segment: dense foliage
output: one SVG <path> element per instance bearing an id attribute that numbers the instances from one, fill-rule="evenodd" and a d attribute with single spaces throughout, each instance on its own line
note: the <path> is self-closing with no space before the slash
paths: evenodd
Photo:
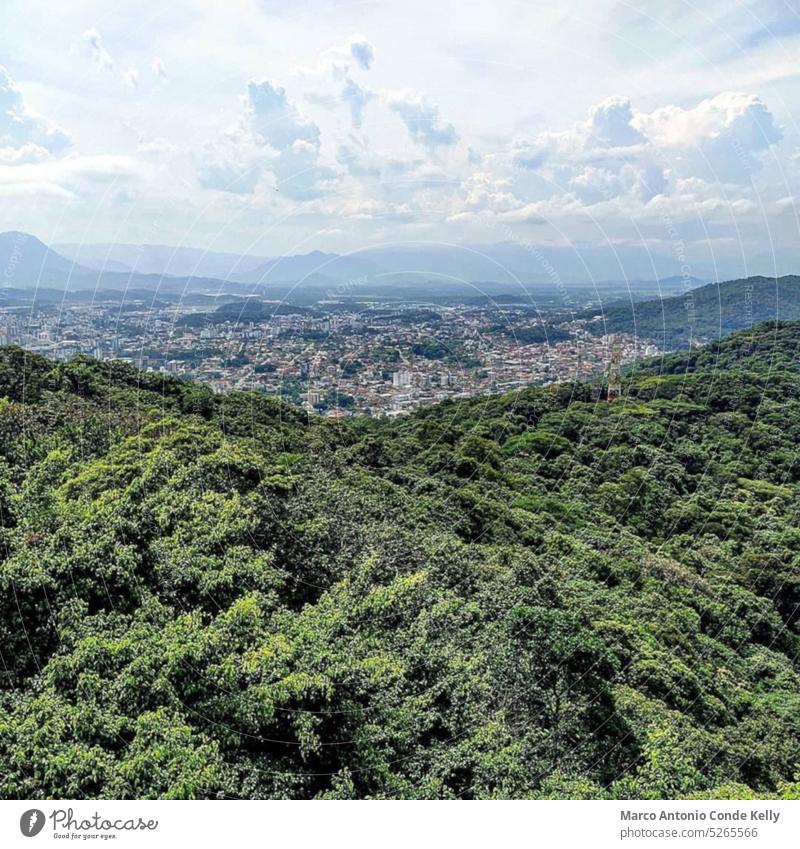
<path id="1" fill-rule="evenodd" d="M 704 340 L 714 340 L 759 323 L 781 319 L 800 320 L 800 276 L 769 278 L 760 276 L 705 285 L 676 296 L 639 302 L 617 302 L 609 304 L 599 311 L 590 311 L 587 316 L 596 313 L 599 319 L 588 326 L 595 333 L 627 332 L 654 339 L 663 347 L 669 349 L 688 346 Z"/>
<path id="2" fill-rule="evenodd" d="M 800 487 L 800 324 L 774 324 L 732 337 L 711 349 L 651 362 L 627 377 L 624 400 L 609 405 L 579 383 L 439 405 L 398 421 L 312 419 L 273 399 L 243 392 L 217 397 L 201 386 L 82 358 L 58 365 L 13 348 L 0 350 L 0 660 L 0 797 L 624 798 L 798 796 L 800 757 Z"/>

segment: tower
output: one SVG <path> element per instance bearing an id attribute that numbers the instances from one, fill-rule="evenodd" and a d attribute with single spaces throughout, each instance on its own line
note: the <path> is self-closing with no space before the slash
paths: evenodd
<path id="1" fill-rule="evenodd" d="M 621 373 L 620 369 L 621 361 L 621 349 L 619 337 L 616 334 L 611 337 L 611 355 L 608 373 L 607 401 L 612 402 L 620 399 L 622 394 Z"/>

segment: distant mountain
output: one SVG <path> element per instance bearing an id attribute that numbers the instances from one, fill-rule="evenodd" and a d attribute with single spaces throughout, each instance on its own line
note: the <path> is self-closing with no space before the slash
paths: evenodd
<path id="1" fill-rule="evenodd" d="M 211 298 L 227 295 L 245 295 L 253 293 L 253 285 L 207 277 L 190 275 L 168 276 L 161 272 L 155 273 L 130 270 L 119 271 L 120 263 L 116 260 L 111 261 L 103 268 L 94 268 L 79 263 L 48 247 L 33 235 L 13 231 L 0 234 L 0 304 L 57 302 L 66 298 L 70 300 L 131 299 L 140 299 L 145 296 L 167 296 L 173 301 L 201 295 Z"/>
<path id="2" fill-rule="evenodd" d="M 772 278 L 759 276 L 710 284 L 670 298 L 653 299 L 635 303 L 615 303 L 588 313 L 583 317 L 596 318 L 588 327 L 596 333 L 626 332 L 653 339 L 668 349 L 683 348 L 695 343 L 716 339 L 765 321 L 800 319 L 800 276 L 788 276 Z"/>
<path id="3" fill-rule="evenodd" d="M 118 271 L 186 277 L 199 277 L 237 280 L 270 260 L 266 257 L 211 251 L 199 248 L 159 245 L 99 244 L 64 244 L 53 246 L 60 254 L 97 271 Z"/>
<path id="4" fill-rule="evenodd" d="M 657 255 L 632 246 L 617 246 L 613 252 L 605 246 L 536 246 L 513 242 L 466 246 L 424 243 L 383 244 L 347 254 L 319 252 L 268 257 L 210 251 L 200 248 L 157 245 L 103 244 L 60 244 L 54 248 L 64 256 L 96 271 L 130 272 L 187 277 L 208 277 L 262 285 L 297 285 L 323 287 L 345 284 L 363 285 L 364 278 L 387 286 L 434 281 L 441 287 L 469 286 L 475 296 L 482 294 L 477 281 L 490 281 L 500 285 L 507 291 L 522 291 L 529 285 L 566 286 L 594 286 L 604 290 L 610 281 L 617 285 L 627 280 L 632 288 L 657 287 L 662 291 L 676 290 L 703 282 L 695 279 L 686 281 L 676 275 L 678 269 L 673 258 Z"/>
<path id="5" fill-rule="evenodd" d="M 354 255 L 343 255 L 314 251 L 310 253 L 274 258 L 260 264 L 249 272 L 237 274 L 235 278 L 243 282 L 251 282 L 259 284 L 294 283 L 302 285 L 328 285 L 353 281 L 353 285 L 365 278 L 369 278 L 385 273 L 384 267 L 360 254 Z"/>
<path id="6" fill-rule="evenodd" d="M 465 283 L 484 280 L 491 280 L 505 285 L 508 290 L 518 291 L 531 284 L 570 288 L 574 286 L 597 285 L 600 289 L 604 284 L 597 281 L 651 281 L 676 275 L 679 269 L 672 257 L 658 255 L 633 246 L 617 246 L 612 252 L 607 246 L 583 245 L 572 247 L 553 245 L 535 245 L 522 242 L 502 242 L 491 244 L 466 246 L 413 243 L 365 249 L 357 255 L 384 268 L 386 273 L 410 276 L 433 277 L 437 275 Z"/>
<path id="7" fill-rule="evenodd" d="M 0 234 L 0 286 L 25 289 L 51 285 L 56 281 L 67 281 L 71 275 L 88 273 L 88 269 L 83 268 L 48 247 L 36 237 L 25 233 L 11 231 Z"/>
<path id="8" fill-rule="evenodd" d="M 57 252 L 32 235 L 13 232 L 0 234 L 0 273 L 4 272 L 0 297 L 26 300 L 25 290 L 35 292 L 35 300 L 57 300 L 57 292 L 145 292 L 179 299 L 191 296 L 257 296 L 311 304 L 321 299 L 392 298 L 403 301 L 507 295 L 542 307 L 572 311 L 577 303 L 604 300 L 606 324 L 591 328 L 597 331 L 637 328 L 640 334 L 659 338 L 671 347 L 689 344 L 683 302 L 701 279 L 674 276 L 674 262 L 631 247 L 620 247 L 610 263 L 608 250 L 600 246 L 563 247 L 502 243 L 474 247 L 415 243 L 382 246 L 348 254 L 320 252 L 267 258 L 160 245 L 61 245 Z M 722 314 L 714 312 L 717 283 L 694 290 L 697 319 L 692 326 L 692 339 L 712 338 L 761 320 L 796 316 L 794 294 L 787 292 L 788 303 L 781 305 L 769 292 L 769 278 L 752 278 L 753 293 L 735 292 Z M 661 299 L 630 303 L 659 292 Z"/>

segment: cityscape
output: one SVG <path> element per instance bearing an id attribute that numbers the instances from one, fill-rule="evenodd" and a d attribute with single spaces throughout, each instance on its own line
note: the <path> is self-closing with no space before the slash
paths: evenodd
<path id="1" fill-rule="evenodd" d="M 5 307 L 0 315 L 0 344 L 14 344 L 61 362 L 81 353 L 101 360 L 121 360 L 147 371 L 168 373 L 183 379 L 202 381 L 218 393 L 234 390 L 250 390 L 276 396 L 333 418 L 351 415 L 398 416 L 439 401 L 506 392 L 527 386 L 569 380 L 588 380 L 605 373 L 615 349 L 622 364 L 661 353 L 654 342 L 626 333 L 610 335 L 597 332 L 597 320 L 540 314 L 525 304 L 483 306 L 385 302 L 360 303 L 326 299 L 313 308 L 246 300 L 230 302 L 210 313 L 207 306 L 155 306 L 147 301 L 83 304 L 36 312 Z"/>

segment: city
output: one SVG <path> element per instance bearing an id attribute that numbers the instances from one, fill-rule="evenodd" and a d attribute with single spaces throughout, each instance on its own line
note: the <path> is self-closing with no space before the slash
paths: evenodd
<path id="1" fill-rule="evenodd" d="M 615 345 L 623 364 L 660 353 L 656 343 L 623 333 L 614 336 L 598 333 L 594 321 L 541 313 L 524 304 L 483 306 L 385 302 L 368 303 L 328 299 L 312 308 L 245 300 L 230 302 L 209 313 L 206 306 L 156 306 L 146 301 L 96 303 L 35 312 L 5 307 L 0 315 L 0 343 L 18 345 L 56 360 L 66 360 L 77 354 L 125 361 L 145 370 L 167 373 L 208 384 L 216 392 L 251 390 L 277 396 L 332 417 L 353 415 L 396 416 L 442 400 L 505 392 L 530 385 L 592 378 L 605 372 Z"/>

